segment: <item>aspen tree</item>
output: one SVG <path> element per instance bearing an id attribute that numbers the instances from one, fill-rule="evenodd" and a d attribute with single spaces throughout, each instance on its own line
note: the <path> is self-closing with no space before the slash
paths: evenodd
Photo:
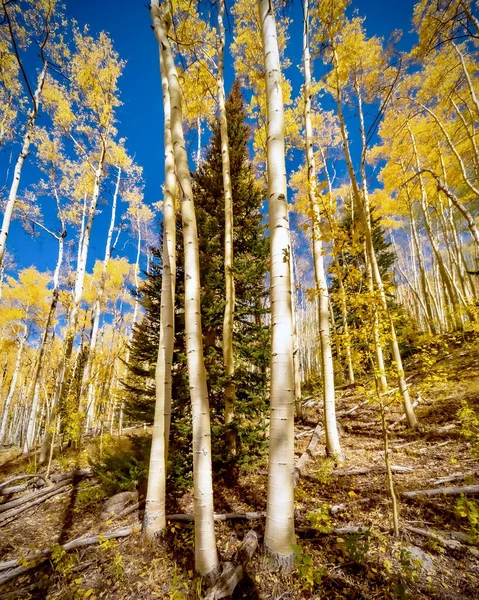
<path id="1" fill-rule="evenodd" d="M 408 425 L 413 428 L 418 427 L 405 378 L 394 322 L 389 308 L 373 245 L 371 219 L 366 173 L 367 137 L 364 123 L 363 94 L 374 94 L 379 85 L 374 79 L 381 79 L 385 66 L 383 52 L 380 42 L 376 37 L 366 41 L 359 18 L 349 22 L 343 14 L 348 3 L 346 0 L 337 3 L 331 9 L 331 3 L 326 0 L 319 5 L 318 17 L 321 22 L 321 28 L 318 38 L 329 45 L 329 53 L 332 70 L 328 77 L 336 103 L 345 158 L 353 191 L 355 205 L 359 211 L 364 230 L 367 264 L 369 271 L 369 287 L 377 290 L 382 309 L 389 322 L 389 341 Z M 360 169 L 361 187 L 354 169 L 344 114 L 344 98 L 346 90 L 355 97 L 357 102 L 362 146 Z M 377 359 L 383 391 L 386 387 L 386 383 L 377 326 L 374 335 Z"/>
<path id="2" fill-rule="evenodd" d="M 303 90 L 304 100 L 305 148 L 310 209 L 312 216 L 312 241 L 316 288 L 318 296 L 318 315 L 321 349 L 322 379 L 324 410 L 327 454 L 341 461 L 342 456 L 336 420 L 335 403 L 334 369 L 330 336 L 329 301 L 329 294 L 325 271 L 321 235 L 321 216 L 317 196 L 317 188 L 316 167 L 313 149 L 313 141 L 311 117 L 311 70 L 309 44 L 309 1 L 305 0 L 303 7 L 304 14 L 303 53 L 304 86 Z"/>
<path id="3" fill-rule="evenodd" d="M 174 153 L 171 128 L 171 109 L 168 79 L 160 50 L 160 70 L 162 86 L 164 121 L 164 152 L 165 178 L 163 208 L 162 272 L 160 321 L 160 334 L 155 375 L 156 398 L 151 450 L 144 520 L 144 529 L 149 536 L 161 533 L 166 526 L 165 487 L 171 412 L 172 384 L 172 365 L 174 341 L 174 315 L 176 280 L 176 202 L 177 192 Z"/>
<path id="4" fill-rule="evenodd" d="M 11 321 L 17 343 L 17 352 L 14 369 L 7 396 L 4 405 L 2 418 L 0 424 L 0 444 L 4 443 L 6 434 L 11 404 L 16 395 L 20 373 L 26 362 L 25 357 L 26 344 L 31 333 L 36 329 L 42 329 L 49 304 L 48 297 L 51 293 L 47 290 L 48 276 L 38 272 L 35 268 L 31 267 L 21 271 L 17 280 L 11 277 L 7 278 L 7 286 L 5 290 L 3 303 L 0 312 L 0 316 L 4 319 Z M 29 378 L 30 385 L 33 380 Z"/>
<path id="5" fill-rule="evenodd" d="M 235 385 L 233 380 L 234 374 L 233 334 L 235 294 L 233 268 L 233 202 L 230 169 L 229 144 L 225 102 L 224 79 L 224 64 L 225 30 L 223 21 L 225 8 L 225 0 L 219 0 L 218 17 L 217 90 L 221 143 L 223 181 L 225 204 L 225 214 L 224 261 L 226 296 L 223 330 L 223 359 L 226 379 L 225 394 L 225 425 L 230 426 L 234 417 Z M 227 433 L 227 449 L 230 454 L 235 454 L 236 438 L 234 430 L 230 429 Z"/>
<path id="6" fill-rule="evenodd" d="M 185 330 L 187 359 L 193 422 L 193 452 L 195 543 L 195 568 L 201 575 L 214 578 L 219 570 L 214 527 L 211 451 L 211 433 L 208 396 L 204 363 L 201 321 L 198 241 L 192 187 L 183 133 L 181 91 L 167 32 L 173 15 L 167 12 L 162 16 L 158 0 L 153 0 L 150 6 L 154 32 L 160 47 L 160 51 L 168 81 L 171 112 L 171 128 L 177 178 L 181 194 L 181 206 L 185 260 Z"/>
<path id="7" fill-rule="evenodd" d="M 113 49 L 110 39 L 102 32 L 97 40 L 75 31 L 75 52 L 70 63 L 70 88 L 68 92 L 53 81 L 49 81 L 45 92 L 55 126 L 62 130 L 64 137 L 70 140 L 83 162 L 84 173 L 80 192 L 90 198 L 87 208 L 85 225 L 81 235 L 78 264 L 72 301 L 66 325 L 63 350 L 58 370 L 49 423 L 46 428 L 39 461 L 42 465 L 48 458 L 51 441 L 51 431 L 60 407 L 60 403 L 66 396 L 68 379 L 67 374 L 75 340 L 77 321 L 83 294 L 87 261 L 93 224 L 100 195 L 101 185 L 105 167 L 108 162 L 113 138 L 116 133 L 114 110 L 120 103 L 117 96 L 117 83 L 124 64 Z M 94 135 L 88 135 L 94 130 Z"/>
<path id="8" fill-rule="evenodd" d="M 269 0 L 258 0 L 258 6 L 262 40 L 265 72 L 267 116 L 267 157 L 268 203 L 270 233 L 271 265 L 270 277 L 272 334 L 271 363 L 269 460 L 265 549 L 277 565 L 285 569 L 290 569 L 295 561 L 292 546 L 294 541 L 294 412 L 293 339 L 292 305 L 289 262 L 291 258 L 291 248 L 288 213 L 284 139 L 284 113 L 281 82 L 281 71 L 273 5 Z"/>
<path id="9" fill-rule="evenodd" d="M 69 181 L 68 172 L 62 146 L 58 135 L 54 132 L 51 137 L 44 131 L 36 133 L 40 140 L 37 152 L 43 170 L 46 171 L 47 177 L 41 188 L 42 193 L 53 196 L 55 200 L 57 217 L 59 224 L 59 233 L 50 230 L 43 225 L 41 221 L 35 219 L 34 223 L 39 226 L 56 240 L 58 244 L 57 260 L 52 278 L 52 298 L 38 353 L 37 361 L 32 380 L 31 393 L 28 398 L 29 412 L 28 424 L 23 449 L 24 453 L 29 451 L 34 441 L 37 427 L 37 418 L 45 355 L 48 341 L 54 321 L 60 293 L 60 271 L 63 265 L 65 240 L 67 233 L 67 220 L 68 212 L 75 212 L 73 207 L 64 206 L 62 202 L 62 196 L 69 196 L 71 189 L 65 182 Z M 39 210 L 38 203 L 27 208 L 29 220 Z M 76 220 L 71 215 L 69 220 Z"/>
<path id="10" fill-rule="evenodd" d="M 57 4 L 57 0 L 43 0 L 39 2 L 28 1 L 21 6 L 7 6 L 12 3 L 2 0 L 2 20 L 6 23 L 10 36 L 10 40 L 16 60 L 24 79 L 25 93 L 28 97 L 30 105 L 21 144 L 21 149 L 16 160 L 3 217 L 2 225 L 0 231 L 0 268 L 4 260 L 7 238 L 17 199 L 24 163 L 30 151 L 30 147 L 34 139 L 36 123 L 43 97 L 43 92 L 50 59 L 57 64 L 62 62 L 63 46 L 58 35 L 58 22 L 61 18 Z M 25 39 L 29 40 L 26 46 L 33 41 L 37 44 L 41 63 L 41 67 L 34 86 L 30 83 L 21 53 L 25 49 Z M 13 82 L 13 92 L 18 86 Z"/>

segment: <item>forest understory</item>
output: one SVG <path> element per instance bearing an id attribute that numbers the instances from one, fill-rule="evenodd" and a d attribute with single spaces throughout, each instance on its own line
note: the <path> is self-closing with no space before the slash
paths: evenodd
<path id="1" fill-rule="evenodd" d="M 417 411 L 422 431 L 414 432 L 405 428 L 403 421 L 390 428 L 401 416 L 400 402 L 388 407 L 390 456 L 400 516 L 400 537 L 392 536 L 391 507 L 384 467 L 383 437 L 377 404 L 366 402 L 362 385 L 339 388 L 337 400 L 345 460 L 339 467 L 325 457 L 323 435 L 306 465 L 295 488 L 296 566 L 292 573 L 275 572 L 262 554 L 262 540 L 266 502 L 267 469 L 265 456 L 239 473 L 235 486 L 214 480 L 214 514 L 254 513 L 254 519 L 236 518 L 216 523 L 217 543 L 222 563 L 229 561 L 250 529 L 257 533 L 260 545 L 246 567 L 232 598 L 271 599 L 330 598 L 425 598 L 446 599 L 479 597 L 479 520 L 474 496 L 479 490 L 479 459 L 465 433 L 466 424 L 459 419 L 464 401 L 477 412 L 479 405 L 479 340 L 451 336 L 426 375 L 416 356 L 407 364 L 412 395 L 422 388 Z M 20 569 L 19 575 L 0 586 L 0 599 L 53 598 L 170 599 L 203 598 L 209 585 L 194 574 L 193 523 L 170 520 L 162 540 L 150 541 L 141 532 L 142 482 L 133 482 L 139 489 L 139 499 L 134 493 L 124 494 L 115 514 L 105 512 L 105 503 L 112 489 L 86 471 L 77 471 L 77 476 L 66 481 L 58 493 L 17 515 L 18 507 L 6 510 L 6 503 L 35 492 L 36 478 L 13 482 L 8 486 L 29 483 L 28 489 L 4 497 L 0 509 L 0 582 Z M 55 449 L 50 486 L 61 486 L 61 475 L 76 469 L 89 469 L 100 448 L 105 451 L 116 439 L 108 436 L 88 441 L 80 454 L 70 449 Z M 34 452 L 21 456 L 21 451 L 11 447 L 0 452 L 2 484 L 21 474 L 37 472 Z M 295 453 L 297 461 L 309 445 L 321 411 L 320 400 L 306 400 L 303 421 L 296 423 Z M 192 491 L 167 493 L 167 511 L 170 516 L 193 513 Z M 403 496 L 406 491 L 447 489 L 468 486 L 469 493 Z M 67 552 L 60 547 L 68 541 L 99 536 L 93 543 Z M 42 564 L 28 556 L 41 550 L 50 550 Z M 144 435 L 143 428 L 125 431 L 124 436 Z M 119 539 L 108 539 L 108 532 L 118 532 Z M 7 562 L 17 558 L 16 566 Z"/>

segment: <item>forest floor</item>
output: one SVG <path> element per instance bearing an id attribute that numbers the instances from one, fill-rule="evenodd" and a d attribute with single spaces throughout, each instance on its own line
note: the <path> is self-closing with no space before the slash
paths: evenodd
<path id="1" fill-rule="evenodd" d="M 306 598 L 369 599 L 390 598 L 479 599 L 479 508 L 472 496 L 440 495 L 404 498 L 402 491 L 479 484 L 479 455 L 475 454 L 458 416 L 465 399 L 479 415 L 479 340 L 461 341 L 456 339 L 433 353 L 433 359 L 424 356 L 410 360 L 408 371 L 413 400 L 420 389 L 422 397 L 416 410 L 423 431 L 409 432 L 402 422 L 390 432 L 391 464 L 411 469 L 393 473 L 400 514 L 400 537 L 392 536 L 391 505 L 387 491 L 382 434 L 377 404 L 370 403 L 339 419 L 344 430 L 341 441 L 346 461 L 338 468 L 324 454 L 324 436 L 306 466 L 295 491 L 298 554 L 296 570 L 287 575 L 272 571 L 261 551 L 261 545 L 245 569 L 244 577 L 232 598 L 290 600 Z M 193 525 L 170 522 L 164 539 L 160 543 L 146 540 L 138 531 L 118 540 L 99 539 L 99 543 L 66 553 L 58 545 L 82 535 L 88 536 L 138 524 L 142 514 L 136 511 L 122 519 L 106 520 L 101 511 L 106 495 L 96 481 L 90 478 L 74 482 L 58 495 L 29 509 L 11 521 L 0 525 L 0 563 L 57 544 L 48 562 L 0 587 L 0 599 L 48 598 L 161 599 L 176 600 L 201 597 L 201 581 L 193 576 Z M 241 474 L 234 488 L 215 482 L 215 512 L 220 513 L 266 510 L 266 456 L 254 469 Z M 250 528 L 263 535 L 264 520 L 217 521 L 217 544 L 222 562 L 230 558 Z M 33 457 L 23 457 L 12 448 L 0 454 L 0 479 L 4 481 L 19 473 L 34 471 Z M 307 448 L 321 408 L 317 403 L 309 402 L 304 421 L 297 424 L 296 458 Z M 358 386 L 338 390 L 337 411 L 343 412 L 366 400 L 364 389 Z M 168 513 L 192 513 L 192 493 L 183 493 L 172 498 Z M 68 454 L 54 460 L 54 473 L 84 466 Z M 402 415 L 399 402 L 387 411 L 391 422 Z M 342 472 L 364 467 L 373 468 L 369 473 L 346 475 Z M 409 528 L 440 532 L 440 538 L 428 537 Z M 362 527 L 358 533 L 347 533 L 346 526 Z M 452 541 L 449 532 L 453 530 L 462 542 Z M 449 482 L 436 482 L 447 476 L 457 476 Z M 344 503 L 342 510 L 331 508 Z"/>

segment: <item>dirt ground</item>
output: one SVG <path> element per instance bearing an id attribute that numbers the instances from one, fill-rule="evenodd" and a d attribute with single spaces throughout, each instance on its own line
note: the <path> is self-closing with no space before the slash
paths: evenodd
<path id="1" fill-rule="evenodd" d="M 416 411 L 423 430 L 417 432 L 408 431 L 402 422 L 390 432 L 390 464 L 411 469 L 393 474 L 400 515 L 400 538 L 392 536 L 391 504 L 387 490 L 382 433 L 377 403 L 372 402 L 340 418 L 345 462 L 337 468 L 325 455 L 322 437 L 296 488 L 297 567 L 288 575 L 272 570 L 260 547 L 244 571 L 244 577 L 233 599 L 290 600 L 306 598 L 368 599 L 393 598 L 479 599 L 479 550 L 471 526 L 478 517 L 474 498 L 448 494 L 403 498 L 402 491 L 479 484 L 479 461 L 465 435 L 457 414 L 464 399 L 479 413 L 479 341 L 471 341 L 441 350 L 427 372 L 416 360 L 407 365 L 413 399 L 420 393 L 421 398 Z M 170 522 L 164 540 L 153 543 L 137 532 L 117 541 L 100 539 L 100 543 L 65 554 L 58 547 L 50 559 L 43 565 L 0 587 L 0 599 L 52 598 L 129 599 L 181 599 L 201 597 L 206 585 L 193 574 L 193 525 Z M 121 527 L 137 525 L 142 516 L 138 511 L 112 523 L 100 516 L 106 495 L 92 478 L 75 481 L 59 495 L 28 510 L 0 528 L 0 563 L 85 535 L 92 535 Z M 234 488 L 215 482 L 215 509 L 217 513 L 266 510 L 267 465 L 265 460 L 251 471 L 241 474 Z M 230 558 L 249 529 L 254 529 L 261 538 L 265 520 L 220 522 L 216 526 L 218 548 L 222 562 Z M 0 453 L 0 480 L 35 469 L 33 457 L 20 457 L 18 451 L 10 450 Z M 322 408 L 314 399 L 308 405 L 303 422 L 297 424 L 296 456 L 300 456 L 308 444 Z M 365 390 L 358 386 L 338 390 L 337 411 L 343 412 L 366 400 Z M 429 538 L 408 528 L 442 532 L 455 531 L 462 540 L 457 548 L 444 547 L 440 540 Z M 192 493 L 176 496 L 169 510 L 176 513 L 192 511 Z M 67 456 L 54 462 L 55 471 L 65 471 L 75 466 Z M 388 418 L 392 423 L 402 415 L 399 401 L 388 408 Z M 342 471 L 373 466 L 369 473 L 344 475 Z M 457 474 L 466 474 L 452 482 L 435 483 L 438 479 Z M 349 534 L 340 530 L 348 525 L 362 528 L 358 533 Z M 344 503 L 342 510 L 331 508 Z"/>

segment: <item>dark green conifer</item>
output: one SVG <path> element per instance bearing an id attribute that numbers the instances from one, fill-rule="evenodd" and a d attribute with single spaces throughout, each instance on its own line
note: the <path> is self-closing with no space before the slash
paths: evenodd
<path id="1" fill-rule="evenodd" d="M 228 125 L 234 217 L 234 273 L 236 297 L 234 335 L 236 402 L 237 418 L 232 425 L 238 432 L 238 460 L 245 460 L 261 448 L 260 414 L 265 410 L 269 345 L 268 290 L 264 284 L 269 264 L 269 246 L 261 209 L 265 196 L 264 190 L 256 183 L 248 157 L 249 128 L 245 123 L 245 107 L 238 82 L 234 83 L 226 105 Z M 212 417 L 213 446 L 217 464 L 224 457 L 223 394 L 225 382 L 221 344 L 225 298 L 224 263 L 224 198 L 219 124 L 214 124 L 205 162 L 194 175 L 194 191 L 199 243 L 202 294 L 201 299 L 204 350 Z M 142 289 L 141 300 L 145 313 L 143 320 L 135 329 L 130 354 L 126 412 L 131 418 L 152 421 L 154 406 L 154 374 L 159 333 L 161 270 L 157 252 L 157 260 Z M 178 260 L 173 378 L 173 401 L 170 458 L 183 462 L 188 450 L 190 425 L 189 410 L 189 395 L 184 348 L 182 249 L 180 234 L 178 238 Z"/>

